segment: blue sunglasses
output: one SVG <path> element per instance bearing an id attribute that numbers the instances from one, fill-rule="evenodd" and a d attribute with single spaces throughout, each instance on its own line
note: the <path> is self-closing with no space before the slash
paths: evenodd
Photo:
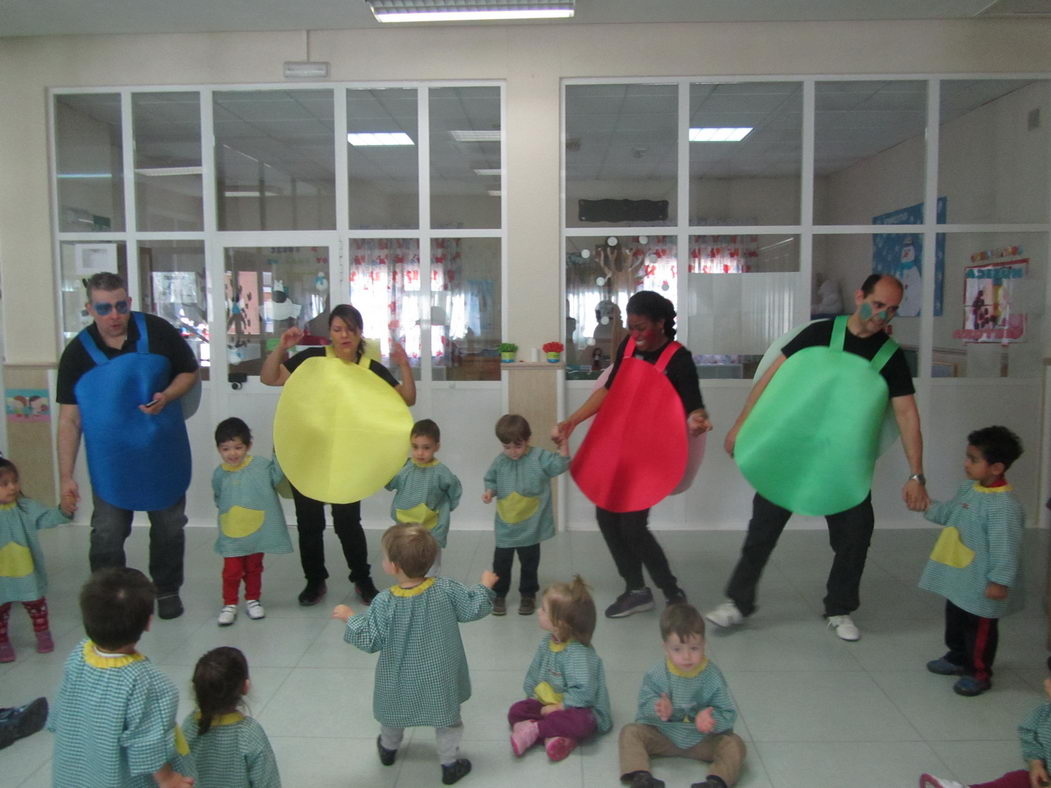
<path id="1" fill-rule="evenodd" d="M 93 303 L 94 312 L 101 317 L 108 316 L 115 307 L 116 312 L 121 315 L 129 314 L 130 308 L 130 304 L 128 300 L 123 300 L 115 304 L 109 303 Z"/>

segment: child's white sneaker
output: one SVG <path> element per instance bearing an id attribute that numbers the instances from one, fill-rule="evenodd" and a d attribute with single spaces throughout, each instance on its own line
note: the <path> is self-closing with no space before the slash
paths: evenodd
<path id="1" fill-rule="evenodd" d="M 944 778 L 940 778 L 926 773 L 920 776 L 919 788 L 968 788 L 967 786 L 954 780 Z"/>
<path id="2" fill-rule="evenodd" d="M 743 622 L 744 616 L 733 601 L 727 600 L 712 610 L 706 613 L 704 617 L 710 622 L 722 628 L 727 628 L 736 626 Z"/>
<path id="3" fill-rule="evenodd" d="M 265 610 L 258 600 L 246 600 L 246 612 L 249 618 L 253 620 L 259 620 L 265 617 Z"/>
<path id="4" fill-rule="evenodd" d="M 843 640 L 852 642 L 859 640 L 861 636 L 860 631 L 849 615 L 827 616 L 827 624 L 828 628 L 833 629 L 838 637 Z"/>
<path id="5" fill-rule="evenodd" d="M 237 605 L 225 605 L 221 610 L 217 620 L 218 626 L 228 626 L 233 624 L 237 616 Z"/>

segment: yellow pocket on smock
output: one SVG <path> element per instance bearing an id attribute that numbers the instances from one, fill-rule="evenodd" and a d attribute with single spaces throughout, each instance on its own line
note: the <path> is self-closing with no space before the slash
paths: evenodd
<path id="1" fill-rule="evenodd" d="M 558 692 L 547 682 L 540 682 L 534 689 L 534 697 L 540 702 L 545 705 L 549 705 L 561 703 L 563 699 L 563 694 Z"/>
<path id="2" fill-rule="evenodd" d="M 438 522 L 438 513 L 428 508 L 425 503 L 421 503 L 409 509 L 396 509 L 396 518 L 399 523 L 412 524 L 418 524 L 430 530 L 434 528 Z"/>
<path id="3" fill-rule="evenodd" d="M 966 546 L 962 541 L 958 529 L 949 525 L 943 529 L 930 555 L 931 560 L 956 568 L 963 568 L 967 566 L 974 560 L 975 552 Z"/>
<path id="4" fill-rule="evenodd" d="M 539 498 L 523 496 L 513 491 L 510 495 L 497 501 L 497 513 L 504 522 L 512 524 L 526 520 L 533 516 L 539 510 Z"/>
<path id="5" fill-rule="evenodd" d="M 27 576 L 33 573 L 34 567 L 31 551 L 25 546 L 12 541 L 0 549 L 0 576 L 16 578 Z"/>
<path id="6" fill-rule="evenodd" d="M 250 535 L 260 529 L 264 521 L 265 515 L 264 511 L 251 509 L 235 505 L 227 512 L 220 516 L 220 527 L 223 534 L 231 538 L 242 538 Z"/>

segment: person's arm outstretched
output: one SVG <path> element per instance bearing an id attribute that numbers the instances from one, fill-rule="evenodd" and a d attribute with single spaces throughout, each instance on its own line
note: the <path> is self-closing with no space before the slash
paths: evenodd
<path id="1" fill-rule="evenodd" d="M 923 475 L 923 446 L 918 409 L 913 394 L 892 397 L 891 401 L 901 436 L 902 445 L 912 475 Z M 905 484 L 902 491 L 902 498 L 911 511 L 925 511 L 930 504 L 929 498 L 924 485 L 917 479 L 910 478 Z"/>
<path id="2" fill-rule="evenodd" d="M 297 326 L 293 326 L 283 332 L 276 347 L 265 359 L 260 372 L 260 381 L 264 384 L 270 386 L 283 386 L 290 374 L 287 368 L 283 364 L 287 352 L 291 347 L 295 346 L 304 335 L 304 331 Z"/>

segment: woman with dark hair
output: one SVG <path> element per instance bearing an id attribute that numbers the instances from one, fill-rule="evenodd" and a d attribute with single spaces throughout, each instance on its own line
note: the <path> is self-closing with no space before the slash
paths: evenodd
<path id="1" fill-rule="evenodd" d="M 366 341 L 362 336 L 363 324 L 360 312 L 348 303 L 333 307 L 328 321 L 331 344 L 327 347 L 310 347 L 285 360 L 285 353 L 305 335 L 302 329 L 293 326 L 283 333 L 277 347 L 265 360 L 259 376 L 265 385 L 283 386 L 300 365 L 308 359 L 332 355 L 348 364 L 360 364 L 364 356 Z M 327 591 L 323 540 L 325 503 L 306 496 L 293 486 L 293 492 L 299 536 L 300 557 L 307 583 L 297 599 L 302 606 L 315 605 Z M 333 526 L 340 541 L 350 572 L 349 578 L 364 602 L 368 605 L 378 592 L 371 578 L 367 543 L 360 516 L 360 501 L 348 503 L 332 503 Z M 391 386 L 409 407 L 416 402 L 416 388 L 408 358 L 400 344 L 392 342 L 391 359 L 401 370 L 400 384 L 385 366 L 373 359 L 368 359 L 368 369 Z"/>
<path id="2" fill-rule="evenodd" d="M 604 406 L 616 408 L 622 414 L 667 410 L 668 404 L 650 383 L 654 370 L 642 370 L 645 374 L 638 378 L 638 360 L 656 366 L 666 377 L 674 391 L 670 393 L 673 408 L 676 394 L 686 415 L 685 430 L 693 436 L 711 430 L 691 352 L 677 343 L 671 345 L 676 332 L 674 307 L 669 300 L 651 290 L 634 293 L 627 303 L 627 336 L 617 349 L 614 364 L 605 385 L 596 389 L 583 405 L 551 431 L 555 442 L 566 440 L 577 425 L 599 412 Z M 619 572 L 626 584 L 626 590 L 604 611 L 607 617 L 618 618 L 654 608 L 652 591 L 645 585 L 642 571 L 644 566 L 654 583 L 662 590 L 669 604 L 685 600 L 685 594 L 678 584 L 663 550 L 647 526 L 649 507 L 631 511 L 612 511 L 599 504 L 596 508 L 598 524 Z M 623 440 L 615 447 L 622 459 L 603 457 L 604 471 L 613 470 L 617 485 L 626 485 L 630 481 L 622 477 L 642 457 L 659 449 L 643 445 L 627 445 L 631 441 Z M 669 491 L 680 480 L 670 479 Z"/>

